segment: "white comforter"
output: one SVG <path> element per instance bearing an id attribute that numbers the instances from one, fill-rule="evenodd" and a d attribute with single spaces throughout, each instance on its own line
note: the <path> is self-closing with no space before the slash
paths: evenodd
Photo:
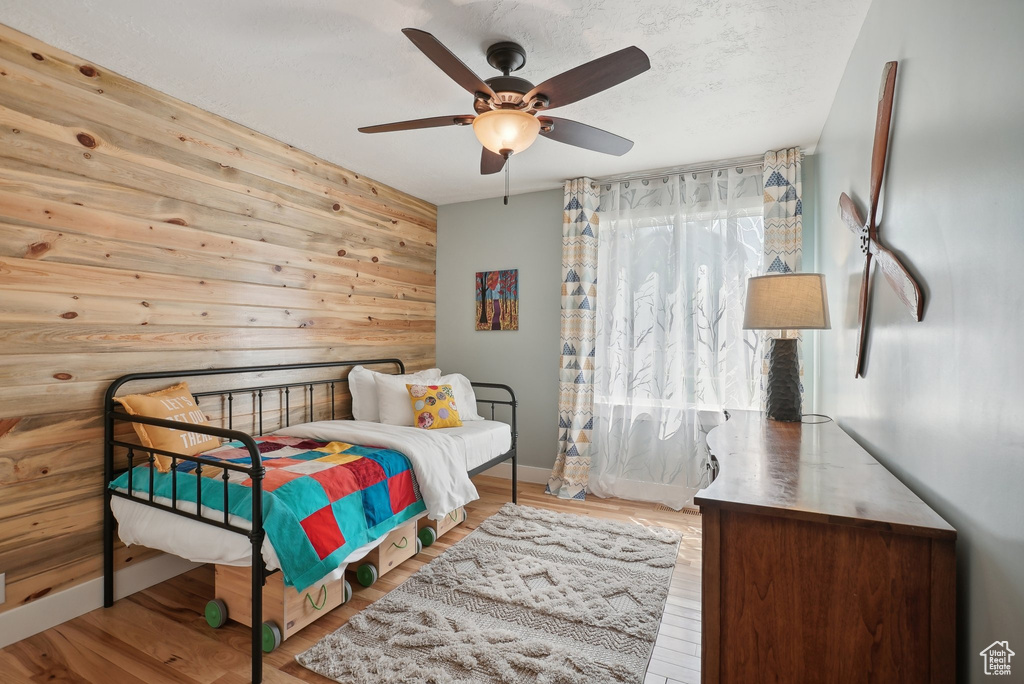
<path id="1" fill-rule="evenodd" d="M 307 423 L 279 430 L 275 433 L 323 441 L 338 441 L 359 445 L 376 446 L 394 450 L 404 454 L 410 461 L 425 504 L 428 518 L 436 520 L 442 518 L 449 512 L 479 498 L 478 492 L 467 474 L 467 458 L 464 442 L 440 431 L 353 420 L 336 420 Z"/>

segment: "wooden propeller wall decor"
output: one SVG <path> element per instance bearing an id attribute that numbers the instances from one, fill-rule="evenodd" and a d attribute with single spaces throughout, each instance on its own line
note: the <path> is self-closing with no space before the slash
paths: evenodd
<path id="1" fill-rule="evenodd" d="M 849 229 L 859 237 L 861 252 L 866 255 L 859 300 L 859 333 L 857 349 L 857 364 L 855 377 L 863 377 L 871 265 L 873 259 L 877 260 L 885 278 L 916 320 L 921 321 L 923 312 L 923 298 L 919 285 L 896 256 L 879 242 L 876 215 L 885 167 L 897 69 L 897 61 L 891 61 L 884 65 L 878 102 L 874 140 L 871 160 L 870 201 L 867 221 L 863 220 L 855 204 L 845 192 L 841 194 L 839 205 L 840 216 Z"/>
<path id="2" fill-rule="evenodd" d="M 476 114 L 440 116 L 358 128 L 362 133 L 378 133 L 456 125 L 461 126 L 471 125 L 483 147 L 480 168 L 482 174 L 495 174 L 506 168 L 506 205 L 507 201 L 507 162 L 510 155 L 523 151 L 533 143 L 539 135 L 558 142 L 620 157 L 633 147 L 632 141 L 586 124 L 541 114 L 547 110 L 568 105 L 617 85 L 642 73 L 651 67 L 647 55 L 637 47 L 631 46 L 597 59 L 553 77 L 536 86 L 525 79 L 509 75 L 526 64 L 526 51 L 517 43 L 505 41 L 490 46 L 487 51 L 487 62 L 503 74 L 484 81 L 430 33 L 406 27 L 403 32 L 418 49 L 459 85 L 473 95 L 473 107 Z"/>

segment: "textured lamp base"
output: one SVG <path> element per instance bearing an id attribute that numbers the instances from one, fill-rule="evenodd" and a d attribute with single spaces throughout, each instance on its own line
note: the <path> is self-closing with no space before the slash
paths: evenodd
<path id="1" fill-rule="evenodd" d="M 797 339 L 772 339 L 770 349 L 769 371 L 768 375 L 766 411 L 768 417 L 773 420 L 789 422 L 800 422 L 802 414 Z"/>

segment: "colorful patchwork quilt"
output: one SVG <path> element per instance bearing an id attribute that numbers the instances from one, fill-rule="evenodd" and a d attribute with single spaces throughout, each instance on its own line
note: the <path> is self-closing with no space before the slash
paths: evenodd
<path id="1" fill-rule="evenodd" d="M 266 472 L 263 482 L 263 506 L 264 528 L 279 558 L 285 583 L 301 591 L 341 565 L 352 551 L 379 537 L 425 510 L 409 460 L 397 451 L 378 447 L 310 440 L 297 437 L 272 435 L 255 438 Z M 201 479 L 195 476 L 196 463 L 184 462 L 177 465 L 177 500 L 196 503 L 197 479 L 202 481 L 202 506 L 219 511 L 224 511 L 223 469 L 203 465 Z M 251 521 L 251 481 L 245 474 L 228 470 L 228 513 Z M 239 442 L 229 442 L 203 455 L 219 461 L 249 465 L 249 451 Z M 170 473 L 153 472 L 153 495 L 171 500 L 175 477 Z M 150 482 L 149 464 L 135 467 L 132 478 L 133 491 L 148 494 Z M 111 488 L 128 491 L 127 471 L 110 484 Z"/>

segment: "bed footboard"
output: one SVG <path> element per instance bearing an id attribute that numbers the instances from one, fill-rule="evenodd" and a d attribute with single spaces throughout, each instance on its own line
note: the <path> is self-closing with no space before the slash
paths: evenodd
<path id="1" fill-rule="evenodd" d="M 112 400 L 107 405 L 104 468 L 105 484 L 104 493 L 105 499 L 103 533 L 104 561 L 104 607 L 111 607 L 114 602 L 114 518 L 110 501 L 116 496 L 247 536 L 252 546 L 252 615 L 262 615 L 262 590 L 267 573 L 262 557 L 264 535 L 261 492 L 265 471 L 259 451 L 252 437 L 244 432 L 201 425 L 188 425 L 188 431 L 241 442 L 249 451 L 250 465 L 231 464 L 198 456 L 185 455 L 118 440 L 114 435 L 116 420 L 181 430 L 182 425 L 173 421 L 131 415 L 111 408 Z M 222 470 L 224 511 L 222 521 L 202 515 L 202 487 L 196 487 L 196 513 L 178 508 L 177 469 L 180 461 L 195 463 L 195 476 L 201 479 L 204 465 Z M 228 478 L 231 471 L 243 473 L 252 480 L 251 530 L 230 521 L 228 509 Z M 156 499 L 153 492 L 154 464 L 156 454 L 172 458 L 171 473 L 174 478 L 170 505 Z M 111 489 L 109 485 L 115 475 L 114 460 L 115 448 L 126 449 L 128 462 L 128 492 Z M 253 625 L 252 644 L 252 681 L 259 682 L 262 678 L 262 625 L 258 621 Z M 139 495 L 135 490 L 134 467 L 144 464 L 150 465 L 148 494 Z"/>
<path id="2" fill-rule="evenodd" d="M 508 399 L 490 399 L 477 397 L 477 404 L 490 404 L 490 420 L 496 420 L 496 406 L 510 406 L 511 416 L 510 424 L 512 435 L 511 447 L 508 451 L 469 471 L 469 476 L 472 477 L 506 461 L 511 460 L 511 497 L 512 503 L 517 503 L 517 408 L 518 402 L 513 389 L 508 385 L 496 383 L 478 382 L 471 382 L 472 387 L 499 390 L 507 393 Z"/>

